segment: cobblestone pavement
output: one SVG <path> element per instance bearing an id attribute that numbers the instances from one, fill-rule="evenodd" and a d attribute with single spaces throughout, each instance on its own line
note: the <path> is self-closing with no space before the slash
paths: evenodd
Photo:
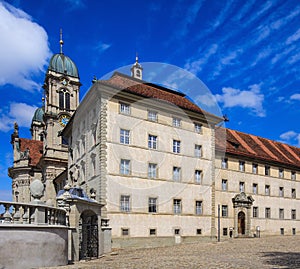
<path id="1" fill-rule="evenodd" d="M 193 269 L 206 268 L 215 269 L 228 268 L 250 268 L 254 269 L 269 268 L 277 269 L 282 268 L 300 268 L 300 236 L 275 236 L 277 237 L 232 239 L 220 242 L 184 244 L 170 247 L 162 247 L 150 249 L 140 249 L 118 250 L 106 255 L 99 259 L 88 261 L 83 261 L 67 266 L 55 267 L 59 269 L 128 269 L 142 268 L 149 269 L 161 268 L 172 269 L 176 268 L 180 269 L 185 268 Z"/>

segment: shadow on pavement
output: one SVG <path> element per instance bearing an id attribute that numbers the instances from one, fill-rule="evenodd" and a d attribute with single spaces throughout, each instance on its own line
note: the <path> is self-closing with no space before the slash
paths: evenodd
<path id="1" fill-rule="evenodd" d="M 294 268 L 300 268 L 300 253 L 298 252 L 264 252 L 263 255 L 266 264 L 274 266 L 273 268 L 287 269 Z"/>

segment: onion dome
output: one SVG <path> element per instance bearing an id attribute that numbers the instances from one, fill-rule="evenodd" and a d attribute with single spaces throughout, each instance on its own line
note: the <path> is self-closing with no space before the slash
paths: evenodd
<path id="1" fill-rule="evenodd" d="M 77 67 L 73 61 L 67 56 L 63 54 L 63 46 L 64 42 L 62 38 L 62 30 L 60 30 L 60 53 L 58 54 L 54 54 L 50 60 L 48 71 L 52 71 L 77 78 L 79 78 L 78 70 Z"/>
<path id="2" fill-rule="evenodd" d="M 44 107 L 39 107 L 41 108 L 37 108 L 32 119 L 32 122 L 41 122 L 42 124 L 43 120 L 44 112 Z"/>
<path id="3" fill-rule="evenodd" d="M 50 70 L 55 72 L 70 76 L 74 77 L 79 78 L 78 70 L 77 67 L 73 61 L 67 56 L 62 53 L 60 53 L 52 56 L 52 57 L 49 64 L 48 71 Z"/>

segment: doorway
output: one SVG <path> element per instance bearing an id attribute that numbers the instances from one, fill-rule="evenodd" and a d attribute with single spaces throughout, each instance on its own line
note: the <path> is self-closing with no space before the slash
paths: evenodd
<path id="1" fill-rule="evenodd" d="M 80 241 L 80 249 L 79 253 L 80 259 L 86 259 L 97 258 L 98 256 L 99 249 L 98 226 L 98 218 L 96 214 L 92 211 L 88 210 L 82 213 L 80 219 L 79 227 Z"/>
<path id="2" fill-rule="evenodd" d="M 238 234 L 245 235 L 245 213 L 241 211 L 238 214 Z"/>

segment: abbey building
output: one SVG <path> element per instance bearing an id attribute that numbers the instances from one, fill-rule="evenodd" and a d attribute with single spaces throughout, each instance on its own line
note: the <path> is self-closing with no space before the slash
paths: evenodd
<path id="1" fill-rule="evenodd" d="M 80 236 L 83 218 L 88 217 L 96 223 L 104 222 L 111 227 L 113 247 L 169 245 L 175 243 L 231 237 L 278 235 L 294 235 L 300 232 L 300 149 L 292 146 L 256 136 L 218 127 L 224 119 L 202 110 L 182 93 L 142 80 L 144 70 L 137 59 L 131 70 L 132 76 L 116 72 L 107 80 L 96 80 L 84 98 L 79 104 L 80 79 L 77 68 L 73 61 L 61 52 L 51 58 L 44 82 L 44 106 L 38 109 L 33 116 L 31 128 L 32 139 L 19 138 L 17 123 L 11 140 L 14 154 L 14 162 L 8 173 L 12 179 L 13 199 L 20 202 L 30 202 L 29 183 L 35 179 L 40 179 L 45 185 L 44 202 L 55 206 L 62 194 L 69 192 L 82 203 L 74 209 L 78 211 L 70 221 L 76 235 L 75 244 L 82 244 Z"/>

